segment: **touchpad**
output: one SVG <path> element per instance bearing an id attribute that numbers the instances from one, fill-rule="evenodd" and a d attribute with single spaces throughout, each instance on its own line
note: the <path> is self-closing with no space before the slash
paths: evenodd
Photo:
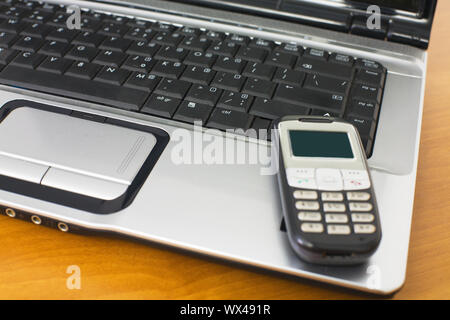
<path id="1" fill-rule="evenodd" d="M 0 174 L 53 188 L 104 200 L 115 199 L 125 193 L 156 145 L 157 140 L 152 133 L 99 121 L 93 121 L 65 114 L 29 107 L 20 107 L 12 110 L 2 121 L 0 125 Z"/>

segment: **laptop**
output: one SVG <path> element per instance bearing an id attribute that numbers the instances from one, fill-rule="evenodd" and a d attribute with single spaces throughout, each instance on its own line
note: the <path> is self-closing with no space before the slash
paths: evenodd
<path id="1" fill-rule="evenodd" d="M 428 43 L 436 4 L 436 0 L 322 0 L 200 0 L 178 1 L 144 0 L 110 1 L 55 1 L 1 0 L 0 8 L 0 211 L 4 219 L 14 218 L 66 232 L 115 234 L 290 276 L 294 279 L 304 278 L 377 294 L 390 294 L 400 289 L 405 279 L 414 196 L 424 94 Z M 376 253 L 365 264 L 353 266 L 324 266 L 308 264 L 297 257 L 290 247 L 284 227 L 276 177 L 268 172 L 271 140 L 267 132 L 275 119 L 289 114 L 342 117 L 359 130 L 368 158 L 380 213 L 383 236 Z M 248 150 L 257 150 L 256 161 Z"/>

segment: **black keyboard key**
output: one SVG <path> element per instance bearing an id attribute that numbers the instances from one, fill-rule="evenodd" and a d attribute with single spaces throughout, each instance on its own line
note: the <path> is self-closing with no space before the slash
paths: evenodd
<path id="1" fill-rule="evenodd" d="M 148 56 L 152 56 L 159 50 L 160 46 L 155 43 L 151 42 L 149 43 L 146 41 L 136 41 L 131 44 L 131 45 L 127 50 L 127 54 L 132 54 Z"/>
<path id="2" fill-rule="evenodd" d="M 247 135 L 251 137 L 256 139 L 256 138 L 264 140 L 271 140 L 270 132 L 272 120 L 257 117 L 256 116 L 251 126 L 251 129 L 247 131 Z"/>
<path id="3" fill-rule="evenodd" d="M 3 32 L 0 32 L 0 47 L 5 48 L 10 48 L 17 38 L 17 35 L 15 34 Z"/>
<path id="4" fill-rule="evenodd" d="M 348 116 L 347 115 L 346 120 L 356 127 L 361 137 L 365 137 L 371 139 L 373 138 L 375 133 L 376 127 L 376 122 L 371 120 L 366 119 L 359 117 L 352 116 Z"/>
<path id="5" fill-rule="evenodd" d="M 343 114 L 344 113 L 336 113 L 323 110 L 319 109 L 312 109 L 311 114 L 311 115 L 316 116 L 327 117 L 331 117 L 342 118 Z"/>
<path id="6" fill-rule="evenodd" d="M 272 96 L 276 86 L 276 84 L 272 82 L 255 78 L 248 78 L 246 84 L 244 85 L 243 92 L 246 93 L 261 97 L 270 99 Z"/>
<path id="7" fill-rule="evenodd" d="M 294 55 L 290 54 L 287 53 L 274 51 L 268 55 L 265 62 L 266 64 L 275 66 L 283 68 L 293 68 L 297 59 L 298 58 Z"/>
<path id="8" fill-rule="evenodd" d="M 356 82 L 365 84 L 378 87 L 382 87 L 384 85 L 385 73 L 380 71 L 376 71 L 368 69 L 359 69 L 356 74 L 355 79 Z"/>
<path id="9" fill-rule="evenodd" d="M 306 107 L 296 105 L 284 102 L 278 102 L 264 98 L 257 97 L 254 102 L 250 110 L 250 114 L 269 119 L 276 119 L 288 115 L 309 115 L 310 109 Z"/>
<path id="10" fill-rule="evenodd" d="M 249 44 L 250 40 L 250 38 L 246 36 L 244 36 L 237 34 L 229 34 L 225 39 L 226 42 L 232 42 L 237 44 L 241 46 L 246 46 Z"/>
<path id="11" fill-rule="evenodd" d="M 64 56 L 67 51 L 69 48 L 69 44 L 62 42 L 51 40 L 53 41 L 48 41 L 43 45 L 39 51 L 41 53 L 52 56 L 56 56 L 60 57 Z"/>
<path id="12" fill-rule="evenodd" d="M 255 38 L 250 42 L 249 47 L 258 48 L 270 51 L 274 49 L 276 46 L 274 42 L 269 40 Z"/>
<path id="13" fill-rule="evenodd" d="M 182 80 L 168 79 L 163 79 L 159 84 L 155 90 L 154 93 L 164 95 L 180 99 L 183 99 L 191 85 L 190 83 Z"/>
<path id="14" fill-rule="evenodd" d="M 161 78 L 153 74 L 149 74 L 142 72 L 134 71 L 128 79 L 124 84 L 125 87 L 129 87 L 150 92 L 154 89 L 161 79 Z"/>
<path id="15" fill-rule="evenodd" d="M 181 61 L 185 58 L 188 53 L 188 50 L 180 47 L 166 46 L 162 46 L 155 56 L 156 59 L 173 61 L 178 62 L 176 61 Z"/>
<path id="16" fill-rule="evenodd" d="M 128 70 L 120 69 L 118 67 L 110 66 L 104 66 L 103 68 L 96 77 L 95 80 L 98 81 L 104 82 L 116 85 L 120 85 L 126 80 L 130 73 Z"/>
<path id="17" fill-rule="evenodd" d="M 221 41 L 225 39 L 226 35 L 222 32 L 219 32 L 210 30 L 206 32 L 205 35 L 208 39 L 215 41 Z"/>
<path id="18" fill-rule="evenodd" d="M 105 38 L 105 36 L 96 33 L 88 32 L 81 32 L 72 42 L 72 44 L 78 44 L 97 48 L 103 41 Z"/>
<path id="19" fill-rule="evenodd" d="M 374 61 L 366 59 L 357 59 L 355 63 L 355 66 L 358 68 L 368 69 L 373 71 L 384 72 L 385 70 L 385 68 L 380 64 Z"/>
<path id="20" fill-rule="evenodd" d="M 26 23 L 22 22 L 18 19 L 7 19 L 0 23 L 0 31 L 6 32 L 9 33 L 20 33 L 27 25 Z"/>
<path id="21" fill-rule="evenodd" d="M 354 58 L 350 56 L 342 54 L 334 53 L 332 53 L 329 58 L 329 62 L 334 63 L 341 64 L 352 67 L 354 63 Z"/>
<path id="22" fill-rule="evenodd" d="M 46 22 L 47 25 L 57 27 L 66 27 L 66 23 L 68 18 L 70 15 L 70 14 L 63 12 L 57 12 L 51 19 Z"/>
<path id="23" fill-rule="evenodd" d="M 89 62 L 93 60 L 96 55 L 97 55 L 98 51 L 96 48 L 89 47 L 84 45 L 76 45 L 72 47 L 72 49 L 66 54 L 66 58 L 70 58 L 70 59 Z"/>
<path id="24" fill-rule="evenodd" d="M 382 102 L 381 101 L 382 90 L 380 88 L 368 85 L 362 84 L 354 84 L 352 89 L 351 92 L 351 96 L 354 98 L 359 98 L 366 101 L 372 101 L 378 103 Z"/>
<path id="25" fill-rule="evenodd" d="M 211 68 L 217 58 L 217 56 L 211 53 L 207 53 L 200 51 L 191 51 L 186 58 L 185 57 L 184 63 L 190 65 L 202 66 Z"/>
<path id="26" fill-rule="evenodd" d="M 342 79 L 349 80 L 353 77 L 353 68 L 349 66 L 338 64 L 326 62 L 316 59 L 303 57 L 298 60 L 296 65 L 296 69 L 302 71 L 309 73 L 317 73 L 334 77 Z"/>
<path id="27" fill-rule="evenodd" d="M 243 72 L 243 75 L 250 77 L 258 78 L 264 80 L 271 80 L 273 75 L 276 68 L 275 67 L 259 63 L 254 62 L 252 63 L 248 63 L 246 67 Z"/>
<path id="28" fill-rule="evenodd" d="M 338 94 L 346 95 L 351 81 L 333 78 L 332 78 L 316 74 L 309 74 L 306 79 L 304 84 L 304 88 L 322 91 L 329 92 L 340 93 Z"/>
<path id="29" fill-rule="evenodd" d="M 278 68 L 273 78 L 273 81 L 278 83 L 282 83 L 300 86 L 302 85 L 305 78 L 305 73 L 300 71 L 292 70 L 285 68 Z"/>
<path id="30" fill-rule="evenodd" d="M 5 65 L 9 63 L 17 54 L 18 52 L 14 50 L 10 49 L 0 48 L 0 63 Z"/>
<path id="31" fill-rule="evenodd" d="M 152 57 L 146 56 L 134 55 L 130 55 L 124 63 L 123 62 L 122 68 L 127 70 L 143 72 L 149 73 L 156 62 Z"/>
<path id="32" fill-rule="evenodd" d="M 140 28 L 149 29 L 153 24 L 152 22 L 144 20 L 136 19 L 130 19 L 126 24 L 127 26 Z"/>
<path id="33" fill-rule="evenodd" d="M 253 116 L 246 113 L 228 109 L 219 108 L 215 108 L 213 111 L 207 124 L 208 127 L 215 128 L 221 130 L 234 129 L 238 129 L 247 130 L 250 126 L 253 120 Z"/>
<path id="34" fill-rule="evenodd" d="M 120 66 L 127 56 L 127 55 L 123 53 L 118 51 L 106 50 L 102 50 L 95 58 L 93 62 L 99 64 L 103 65 L 116 66 L 116 67 Z"/>
<path id="35" fill-rule="evenodd" d="M 241 73 L 246 64 L 246 61 L 245 61 L 240 58 L 233 58 L 222 56 L 223 57 L 219 57 L 213 67 L 213 69 L 219 71 L 223 71 L 232 73 L 239 74 Z"/>
<path id="36" fill-rule="evenodd" d="M 282 44 L 276 47 L 275 50 L 276 51 L 294 55 L 297 56 L 297 57 L 302 55 L 304 51 L 303 47 L 299 45 L 295 44 L 287 43 L 282 43 Z"/>
<path id="37" fill-rule="evenodd" d="M 266 50 L 260 48 L 242 47 L 241 47 L 237 53 L 235 58 L 240 58 L 246 60 L 261 63 L 264 61 L 267 55 L 268 54 Z"/>
<path id="38" fill-rule="evenodd" d="M 35 52 L 42 46 L 44 42 L 42 39 L 28 36 L 23 36 L 13 45 L 13 49 L 24 51 L 28 51 Z"/>
<path id="39" fill-rule="evenodd" d="M 66 28 L 62 27 L 52 30 L 46 37 L 47 40 L 54 40 L 67 43 L 71 42 L 74 37 L 80 32 L 76 30 L 70 30 Z"/>
<path id="40" fill-rule="evenodd" d="M 180 27 L 178 31 L 185 36 L 198 36 L 202 33 L 200 29 L 183 26 L 185 27 Z"/>
<path id="41" fill-rule="evenodd" d="M 181 78 L 183 80 L 205 85 L 209 85 L 213 78 L 214 78 L 215 72 L 211 70 L 212 69 L 206 67 L 192 66 L 187 66 Z"/>
<path id="42" fill-rule="evenodd" d="M 192 86 L 187 94 L 186 99 L 187 100 L 204 104 L 211 106 L 215 106 L 218 100 L 222 93 L 222 90 L 216 87 L 210 87 L 210 86 L 194 84 Z"/>
<path id="43" fill-rule="evenodd" d="M 44 55 L 36 53 L 30 52 L 21 52 L 11 61 L 11 65 L 13 65 L 32 69 L 37 67 L 40 63 L 45 57 Z"/>
<path id="44" fill-rule="evenodd" d="M 21 31 L 21 35 L 43 38 L 52 30 L 52 28 L 45 24 L 39 23 L 33 23 L 29 25 L 25 28 L 25 29 Z"/>
<path id="45" fill-rule="evenodd" d="M 42 70 L 45 71 L 59 74 L 63 74 L 73 61 L 63 58 L 52 56 L 47 58 L 38 66 L 38 70 Z"/>
<path id="46" fill-rule="evenodd" d="M 240 74 L 236 74 L 224 72 L 217 72 L 217 73 L 211 84 L 213 86 L 223 89 L 234 91 L 240 91 L 244 83 L 246 78 Z"/>
<path id="47" fill-rule="evenodd" d="M 132 41 L 127 39 L 116 37 L 112 36 L 114 37 L 107 37 L 100 45 L 100 49 L 109 50 L 122 51 L 122 52 L 126 50 L 132 43 Z"/>
<path id="48" fill-rule="evenodd" d="M 115 15 L 108 15 L 103 18 L 104 23 L 105 22 L 108 22 L 120 24 L 125 24 L 125 26 L 130 19 L 126 17 Z"/>
<path id="49" fill-rule="evenodd" d="M 89 101 L 128 110 L 139 110 L 147 97 L 147 93 L 143 91 L 121 86 L 113 86 L 110 84 L 99 82 L 94 83 L 90 80 L 65 76 L 68 74 L 60 75 L 48 72 L 17 67 L 9 65 L 0 74 L 0 83 L 23 87 L 34 90 L 41 91 L 72 98 Z"/>
<path id="50" fill-rule="evenodd" d="M 153 73 L 162 77 L 165 77 L 173 79 L 177 79 L 180 77 L 184 70 L 186 66 L 179 62 L 174 62 L 165 60 L 161 60 L 157 62 L 152 71 L 152 73 Z"/>
<path id="51" fill-rule="evenodd" d="M 178 106 L 181 102 L 181 100 L 175 98 L 162 95 L 152 94 L 143 107 L 142 106 L 141 112 L 145 113 L 164 117 L 168 118 L 172 118 Z"/>
<path id="52" fill-rule="evenodd" d="M 69 75 L 75 77 L 86 79 L 91 79 L 97 74 L 101 67 L 101 66 L 96 64 L 80 61 L 73 63 L 70 68 L 66 71 L 66 75 Z M 90 84 L 93 85 L 93 83 Z"/>
<path id="53" fill-rule="evenodd" d="M 171 32 L 175 31 L 176 28 L 173 26 L 169 24 L 163 23 L 156 23 L 152 25 L 152 29 L 159 31 L 167 32 Z"/>
<path id="54" fill-rule="evenodd" d="M 205 125 L 206 122 L 210 115 L 213 108 L 209 106 L 202 104 L 185 100 L 181 104 L 173 117 L 173 119 L 185 122 L 192 123 L 197 122 L 201 122 L 201 125 Z"/>
<path id="55" fill-rule="evenodd" d="M 172 32 L 162 31 L 164 32 L 160 32 L 155 35 L 152 41 L 158 44 L 162 45 L 177 46 L 183 39 L 183 35 L 177 32 L 171 33 Z"/>
<path id="56" fill-rule="evenodd" d="M 220 56 L 233 57 L 239 48 L 239 47 L 240 46 L 233 42 L 218 41 L 220 42 L 214 42 L 206 51 Z"/>
<path id="57" fill-rule="evenodd" d="M 82 17 L 81 21 L 80 22 L 81 31 L 86 32 L 95 32 L 99 29 L 102 24 L 100 20 L 94 19 L 90 17 Z"/>
<path id="58" fill-rule="evenodd" d="M 380 106 L 376 103 L 362 100 L 358 99 L 354 99 L 351 103 L 348 109 L 348 114 L 352 116 L 358 117 L 362 117 L 371 120 L 377 120 Z"/>
<path id="59" fill-rule="evenodd" d="M 35 11 L 28 12 L 22 17 L 23 21 L 31 22 L 35 23 L 34 22 L 44 23 L 52 17 L 52 15 L 51 13 L 39 10 L 33 10 Z"/>
<path id="60" fill-rule="evenodd" d="M 194 51 L 204 51 L 211 45 L 212 41 L 210 40 L 205 36 L 188 36 L 183 39 L 183 40 L 179 45 L 179 47 Z"/>
<path id="61" fill-rule="evenodd" d="M 304 57 L 308 58 L 317 59 L 322 61 L 326 61 L 328 58 L 329 53 L 323 50 L 308 48 L 304 53 Z"/>
<path id="62" fill-rule="evenodd" d="M 131 29 L 124 35 L 124 39 L 135 40 L 144 41 L 148 41 L 152 39 L 156 34 L 157 32 L 151 29 L 147 28 L 136 27 Z"/>
<path id="63" fill-rule="evenodd" d="M 130 29 L 125 25 L 120 24 L 116 23 L 111 22 L 107 23 L 104 23 L 97 32 L 100 34 L 112 37 L 121 37 Z"/>
<path id="64" fill-rule="evenodd" d="M 343 111 L 344 107 L 344 96 L 339 94 L 321 92 L 290 85 L 280 84 L 276 91 L 273 99 L 276 101 L 286 102 L 288 103 L 300 105 L 311 108 L 315 108 L 324 109 L 328 111 L 339 113 Z"/>
<path id="65" fill-rule="evenodd" d="M 241 93 L 230 91 L 225 91 L 222 95 L 216 107 L 235 110 L 243 112 L 247 112 L 250 107 L 254 97 L 250 95 L 245 93 Z"/>
<path id="66" fill-rule="evenodd" d="M 15 18 L 19 19 L 24 17 L 29 11 L 25 10 L 25 9 L 13 6 L 7 6 L 9 7 L 4 7 L 0 9 L 0 17 L 5 18 Z"/>

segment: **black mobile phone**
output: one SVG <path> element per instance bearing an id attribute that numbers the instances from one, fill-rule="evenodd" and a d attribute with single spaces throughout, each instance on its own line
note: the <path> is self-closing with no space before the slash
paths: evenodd
<path id="1" fill-rule="evenodd" d="M 273 146 L 277 149 L 274 153 L 279 161 L 278 180 L 285 222 L 290 244 L 299 257 L 311 263 L 341 265 L 357 264 L 365 261 L 374 253 L 381 239 L 380 220 L 373 186 L 365 154 L 360 137 L 354 126 L 341 119 L 326 117 L 287 116 L 274 123 L 275 140 Z"/>

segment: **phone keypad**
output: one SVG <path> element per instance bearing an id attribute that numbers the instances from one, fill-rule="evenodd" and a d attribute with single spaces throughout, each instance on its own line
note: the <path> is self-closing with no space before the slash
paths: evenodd
<path id="1" fill-rule="evenodd" d="M 297 215 L 300 225 L 301 231 L 305 233 L 312 233 L 317 234 L 324 233 L 332 235 L 367 234 L 372 234 L 376 232 L 374 207 L 371 201 L 371 194 L 369 190 L 359 191 L 328 191 L 301 189 L 294 189 L 293 196 L 295 200 L 295 206 L 298 211 Z"/>

